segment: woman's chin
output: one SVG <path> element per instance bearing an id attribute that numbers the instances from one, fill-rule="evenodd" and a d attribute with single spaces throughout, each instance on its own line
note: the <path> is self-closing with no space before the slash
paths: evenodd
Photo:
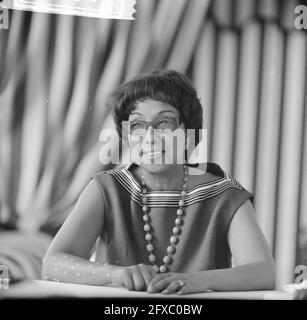
<path id="1" fill-rule="evenodd" d="M 142 154 L 141 156 L 140 163 L 139 165 L 144 169 L 149 172 L 153 173 L 157 173 L 166 170 L 169 166 L 169 164 L 165 164 L 165 159 L 163 159 L 163 156 L 157 153 L 155 154 L 150 154 L 152 155 L 146 154 Z"/>
<path id="2" fill-rule="evenodd" d="M 156 152 L 150 153 L 144 154 L 146 153 L 140 153 L 139 159 L 135 159 L 137 164 L 141 167 L 147 171 L 151 173 L 159 173 L 164 172 L 177 163 L 176 159 L 166 159 L 166 156 L 164 150 L 162 153 Z"/>
<path id="3" fill-rule="evenodd" d="M 140 165 L 143 169 L 149 172 L 154 174 L 155 173 L 160 173 L 165 171 L 168 170 L 169 167 L 173 165 L 171 164 L 162 164 L 155 163 L 151 164 L 145 163 L 142 162 Z"/>
<path id="4" fill-rule="evenodd" d="M 175 164 L 176 166 L 176 162 L 172 163 L 166 162 L 165 159 L 158 159 L 161 161 L 157 161 L 157 158 L 156 160 L 151 162 L 149 161 L 140 161 L 142 162 L 138 165 L 147 171 L 151 173 L 157 173 L 168 172 L 170 168 L 172 168 Z"/>

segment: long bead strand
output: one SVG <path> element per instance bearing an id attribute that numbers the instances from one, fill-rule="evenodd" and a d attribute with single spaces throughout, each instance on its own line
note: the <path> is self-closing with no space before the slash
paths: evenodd
<path id="1" fill-rule="evenodd" d="M 187 194 L 186 190 L 187 186 L 188 174 L 188 169 L 186 165 L 184 165 L 184 176 L 181 193 L 180 191 L 181 198 L 178 203 L 178 208 L 176 214 L 175 225 L 172 230 L 172 234 L 170 238 L 170 243 L 166 250 L 168 254 L 163 257 L 163 263 L 159 267 L 157 263 L 157 259 L 154 253 L 153 237 L 151 233 L 152 228 L 150 222 L 150 218 L 148 214 L 149 209 L 147 203 L 148 202 L 147 191 L 146 185 L 144 181 L 144 177 L 142 174 L 142 196 L 141 194 L 142 201 L 143 221 L 145 222 L 144 227 L 145 235 L 145 239 L 147 242 L 146 249 L 149 254 L 148 258 L 154 269 L 158 272 L 164 273 L 168 271 L 170 265 L 173 261 L 174 255 L 176 251 L 176 245 L 179 240 L 179 236 L 181 233 L 181 228 L 183 220 L 184 211 L 185 197 Z"/>

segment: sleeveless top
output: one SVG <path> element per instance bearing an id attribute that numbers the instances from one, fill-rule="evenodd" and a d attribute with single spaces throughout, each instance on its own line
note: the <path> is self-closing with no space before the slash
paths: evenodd
<path id="1" fill-rule="evenodd" d="M 167 267 L 170 272 L 190 272 L 231 267 L 231 253 L 227 241 L 227 233 L 231 222 L 238 208 L 249 198 L 253 203 L 253 195 L 232 177 L 222 170 L 220 166 L 214 163 L 207 163 L 207 171 L 216 175 L 217 179 L 213 181 L 200 184 L 187 190 L 184 208 L 183 222 L 173 258 L 173 262 Z M 149 253 L 146 249 L 146 245 L 141 196 L 141 186 L 130 172 L 135 163 L 129 165 L 97 173 L 92 177 L 98 184 L 104 203 L 104 224 L 97 242 L 95 260 L 101 263 L 108 262 L 109 264 L 125 266 L 142 263 L 150 265 L 148 258 Z M 161 266 L 163 257 L 167 254 L 166 250 L 169 245 L 173 227 L 175 226 L 176 212 L 180 198 L 180 191 L 152 191 L 147 193 L 151 230 L 154 253 L 157 259 L 156 264 Z"/>

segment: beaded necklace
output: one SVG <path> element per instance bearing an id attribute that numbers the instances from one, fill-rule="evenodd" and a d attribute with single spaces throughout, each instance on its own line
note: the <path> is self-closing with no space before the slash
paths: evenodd
<path id="1" fill-rule="evenodd" d="M 143 218 L 144 223 L 145 221 L 144 229 L 145 233 L 145 239 L 147 242 L 146 249 L 149 253 L 148 257 L 149 261 L 152 265 L 156 272 L 164 273 L 168 271 L 168 266 L 172 263 L 174 255 L 176 251 L 176 245 L 178 242 L 181 231 L 181 226 L 183 221 L 184 209 L 183 210 L 184 203 L 184 199 L 187 193 L 186 191 L 188 176 L 187 177 L 188 170 L 187 166 L 183 164 L 184 175 L 182 189 L 180 193 L 181 197 L 178 203 L 179 208 L 177 209 L 176 214 L 175 225 L 172 230 L 172 235 L 170 238 L 170 243 L 166 250 L 168 254 L 163 257 L 163 264 L 159 266 L 156 264 L 157 260 L 153 252 L 154 252 L 153 237 L 151 233 L 151 229 L 150 218 L 148 214 L 149 209 L 147 205 L 148 200 L 147 195 L 147 190 L 146 185 L 144 181 L 144 176 L 142 173 L 142 209 L 144 213 Z"/>

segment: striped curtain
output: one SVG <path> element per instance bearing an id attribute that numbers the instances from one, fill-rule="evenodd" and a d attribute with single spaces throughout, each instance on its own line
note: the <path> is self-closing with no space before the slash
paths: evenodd
<path id="1" fill-rule="evenodd" d="M 107 167 L 100 162 L 98 156 L 100 145 L 98 138 L 102 129 L 112 127 L 110 111 L 106 106 L 108 95 L 121 83 L 142 72 L 160 68 L 175 69 L 188 75 L 195 84 L 204 107 L 204 127 L 208 129 L 208 160 L 217 162 L 255 195 L 255 208 L 258 221 L 270 246 L 277 263 L 277 286 L 293 282 L 295 265 L 307 263 L 307 150 L 306 73 L 307 39 L 305 31 L 294 30 L 294 8 L 298 3 L 294 0 L 139 0 L 137 4 L 137 17 L 135 21 L 106 20 L 16 11 L 10 11 L 9 31 L 0 30 L 0 220 L 2 224 L 12 224 L 27 230 L 43 230 L 53 235 L 64 221 L 92 174 Z"/>

